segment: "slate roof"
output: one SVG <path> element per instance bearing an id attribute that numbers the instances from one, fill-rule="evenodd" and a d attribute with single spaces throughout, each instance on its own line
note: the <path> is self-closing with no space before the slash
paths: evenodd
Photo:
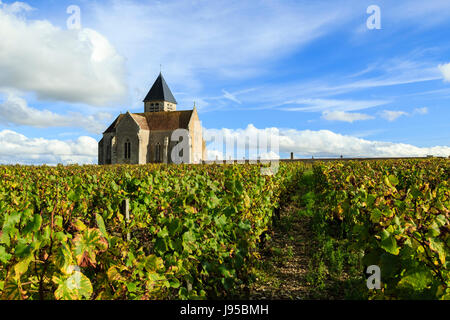
<path id="1" fill-rule="evenodd" d="M 160 73 L 143 101 L 143 102 L 156 101 L 165 101 L 177 104 L 177 103 L 172 93 L 163 77 L 161 73 Z"/>
<path id="2" fill-rule="evenodd" d="M 175 130 L 181 128 L 188 129 L 189 122 L 193 112 L 193 110 L 182 110 L 180 111 L 166 111 L 156 112 L 134 113 L 130 113 L 133 118 L 143 130 Z M 104 133 L 115 132 L 118 125 L 123 118 L 127 114 L 120 114 L 108 128 Z"/>

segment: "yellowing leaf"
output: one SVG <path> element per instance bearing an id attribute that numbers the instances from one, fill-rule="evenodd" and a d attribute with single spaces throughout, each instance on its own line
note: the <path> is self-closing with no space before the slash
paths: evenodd
<path id="1" fill-rule="evenodd" d="M 85 275 L 78 271 L 76 271 L 66 279 L 62 279 L 54 276 L 53 280 L 58 286 L 55 292 L 55 298 L 59 300 L 79 300 L 83 298 L 89 299 L 92 294 L 93 290 L 92 285 L 89 279 Z"/>
<path id="2" fill-rule="evenodd" d="M 96 265 L 96 254 L 107 250 L 108 244 L 105 238 L 103 238 L 101 232 L 97 229 L 90 228 L 86 230 L 82 233 L 77 234 L 73 241 L 74 245 L 74 252 L 77 263 L 80 267 L 84 267 L 88 265 Z"/>

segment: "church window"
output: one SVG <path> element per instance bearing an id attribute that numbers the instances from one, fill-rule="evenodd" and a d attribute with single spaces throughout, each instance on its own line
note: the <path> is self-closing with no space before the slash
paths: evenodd
<path id="1" fill-rule="evenodd" d="M 124 148 L 125 146 L 125 152 L 124 156 L 125 154 L 125 159 L 130 159 L 131 157 L 131 144 L 129 140 L 128 139 L 125 143 Z"/>

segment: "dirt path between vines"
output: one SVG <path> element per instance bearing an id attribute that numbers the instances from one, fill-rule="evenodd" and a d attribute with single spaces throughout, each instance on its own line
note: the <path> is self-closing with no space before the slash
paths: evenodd
<path id="1" fill-rule="evenodd" d="M 271 235 L 271 240 L 267 241 L 264 246 L 260 251 L 261 257 L 261 262 L 258 268 L 256 281 L 251 285 L 249 299 L 283 299 L 311 299 L 311 286 L 307 280 L 310 252 L 315 247 L 313 237 L 309 228 L 309 218 L 305 216 L 301 217 L 296 213 L 303 208 L 295 206 L 295 201 L 292 201 L 286 206 L 280 209 L 280 219 L 273 229 Z"/>

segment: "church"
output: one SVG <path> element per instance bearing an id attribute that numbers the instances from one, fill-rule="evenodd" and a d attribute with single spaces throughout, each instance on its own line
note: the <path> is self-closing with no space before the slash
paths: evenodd
<path id="1" fill-rule="evenodd" d="M 120 114 L 106 130 L 98 144 L 98 164 L 135 164 L 158 163 L 173 163 L 171 155 L 173 149 L 180 141 L 172 141 L 172 133 L 178 129 L 184 129 L 188 131 L 189 141 L 188 155 L 184 155 L 187 163 L 200 163 L 206 159 L 206 144 L 202 134 L 202 128 L 195 105 L 192 110 L 176 110 L 177 102 L 163 77 L 160 73 L 143 101 L 144 113 L 130 113 Z"/>

